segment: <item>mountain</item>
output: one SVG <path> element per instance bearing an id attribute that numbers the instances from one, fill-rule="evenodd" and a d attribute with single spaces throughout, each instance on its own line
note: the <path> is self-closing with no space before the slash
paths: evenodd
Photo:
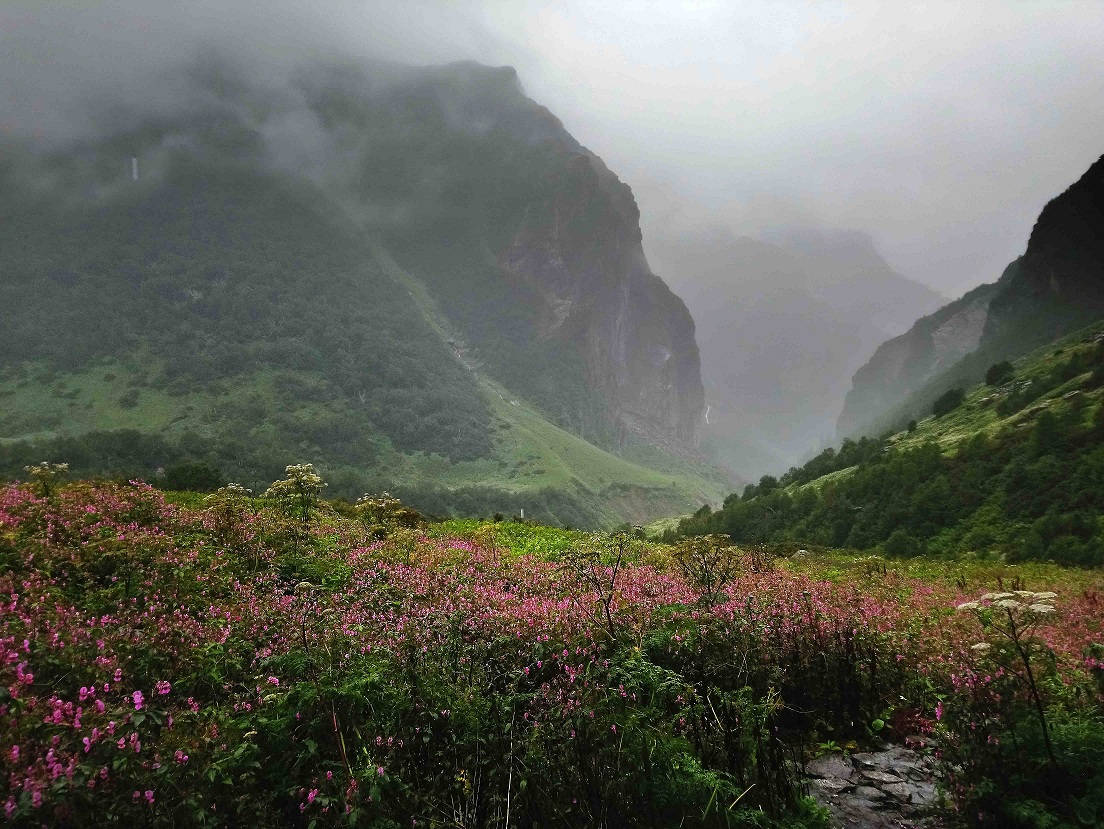
<path id="1" fill-rule="evenodd" d="M 832 425 L 846 391 L 849 377 L 887 336 L 905 329 L 917 309 L 932 310 L 944 300 L 937 293 L 892 271 L 865 234 L 852 232 L 788 231 L 772 243 L 735 235 L 720 227 L 692 235 L 650 238 L 658 266 L 687 303 L 696 322 L 708 408 L 703 440 L 731 470 L 747 479 L 785 469 L 821 447 L 832 435 Z"/>
<path id="2" fill-rule="evenodd" d="M 1104 565 L 1104 414 L 1104 322 L 1099 322 L 1021 357 L 993 385 L 979 384 L 904 431 L 878 439 L 847 440 L 777 479 L 765 479 L 728 498 L 716 513 L 705 507 L 680 524 L 676 534 L 727 533 L 737 542 L 784 542 L 792 546 L 825 545 L 907 556 L 923 553 L 951 557 L 963 555 L 1000 556 L 1012 562 L 1034 560 L 1084 566 Z"/>
<path id="3" fill-rule="evenodd" d="M 1104 158 L 1100 159 L 1075 183 L 1045 206 L 1032 229 L 1024 254 L 1008 266 L 997 283 L 983 285 L 918 322 L 907 333 L 884 344 L 856 374 L 837 427 L 839 436 L 875 435 L 897 427 L 929 411 L 934 400 L 950 389 L 979 382 L 990 365 L 1014 358 L 1104 316 Z"/>
<path id="4" fill-rule="evenodd" d="M 722 477 L 703 466 L 696 450 L 704 401 L 693 322 L 685 306 L 647 266 L 632 192 L 547 111 L 524 95 L 514 70 L 467 63 L 431 68 L 315 63 L 280 81 L 261 78 L 212 58 L 191 71 L 182 103 L 159 113 L 111 112 L 103 134 L 46 151 L 8 141 L 0 167 L 0 462 L 15 475 L 23 458 L 63 451 L 82 473 L 144 473 L 167 464 L 202 460 L 247 483 L 273 480 L 287 463 L 311 460 L 323 469 L 337 495 L 393 486 L 424 507 L 448 512 L 482 500 L 480 511 L 531 509 L 547 520 L 575 523 L 633 520 L 716 497 Z"/>

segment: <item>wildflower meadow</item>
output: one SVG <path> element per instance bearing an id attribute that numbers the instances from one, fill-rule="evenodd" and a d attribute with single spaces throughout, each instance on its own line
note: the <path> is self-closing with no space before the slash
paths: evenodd
<path id="1" fill-rule="evenodd" d="M 788 558 L 766 549 L 740 550 L 713 536 L 663 546 L 629 534 L 574 533 L 507 522 L 429 524 L 388 496 L 352 504 L 321 501 L 322 480 L 304 465 L 265 498 L 231 485 L 208 497 L 172 498 L 141 482 L 61 482 L 59 469 L 0 490 L 0 818 L 15 826 L 488 827 L 822 827 L 827 814 L 806 797 L 802 766 L 819 751 L 854 749 L 875 739 L 923 746 L 936 754 L 944 819 L 972 826 L 1094 826 L 1104 819 L 1104 580 L 1098 572 L 1039 565 L 903 562 L 825 554 Z"/>

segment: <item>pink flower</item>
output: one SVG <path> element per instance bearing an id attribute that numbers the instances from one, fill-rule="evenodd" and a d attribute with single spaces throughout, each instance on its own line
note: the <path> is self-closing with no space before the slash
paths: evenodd
<path id="1" fill-rule="evenodd" d="M 279 686 L 280 682 L 278 678 L 274 676 L 270 676 L 266 679 L 268 683 L 274 686 Z"/>
<path id="2" fill-rule="evenodd" d="M 152 805 L 155 799 L 153 790 L 146 790 L 144 793 L 145 800 Z"/>
<path id="3" fill-rule="evenodd" d="M 163 695 L 170 693 L 171 689 L 171 684 L 167 681 L 162 680 L 157 682 L 155 687 L 158 694 Z"/>
<path id="4" fill-rule="evenodd" d="M 135 691 L 132 696 L 133 701 L 135 710 L 139 711 L 143 708 L 144 694 L 140 691 Z"/>
<path id="5" fill-rule="evenodd" d="M 942 701 L 939 701 L 936 706 L 935 713 L 936 720 L 939 721 L 942 719 L 943 712 L 943 708 Z"/>
<path id="6" fill-rule="evenodd" d="M 311 789 L 307 796 L 307 803 L 310 804 L 314 801 L 318 794 L 319 789 Z"/>

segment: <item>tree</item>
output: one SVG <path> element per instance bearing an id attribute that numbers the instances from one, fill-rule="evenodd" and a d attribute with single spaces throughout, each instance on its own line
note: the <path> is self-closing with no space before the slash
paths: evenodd
<path id="1" fill-rule="evenodd" d="M 999 385 L 1012 377 L 1014 373 L 1014 366 L 1008 361 L 1004 361 L 993 365 L 987 371 L 985 377 L 985 381 L 987 385 L 994 386 Z"/>
<path id="2" fill-rule="evenodd" d="M 164 489 L 178 491 L 187 491 L 211 493 L 226 485 L 227 481 L 220 470 L 204 463 L 186 463 L 167 468 L 160 483 Z"/>
<path id="3" fill-rule="evenodd" d="M 949 413 L 958 407 L 965 400 L 965 391 L 959 387 L 948 391 L 939 397 L 933 405 L 933 414 L 937 417 L 941 417 Z"/>

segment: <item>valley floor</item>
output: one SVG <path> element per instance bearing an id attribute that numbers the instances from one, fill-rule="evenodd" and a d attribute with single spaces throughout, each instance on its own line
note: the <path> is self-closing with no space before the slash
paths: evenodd
<path id="1" fill-rule="evenodd" d="M 1056 567 L 818 555 L 783 557 L 702 537 L 668 547 L 627 534 L 584 533 L 515 522 L 454 521 L 429 525 L 387 497 L 348 504 L 319 502 L 307 488 L 277 487 L 264 499 L 228 487 L 210 496 L 163 494 L 143 484 L 71 483 L 42 474 L 39 482 L 0 489 L 0 736 L 4 810 L 13 825 L 122 826 L 669 826 L 824 827 L 828 815 L 802 793 L 814 756 L 849 753 L 861 779 L 864 746 L 920 740 L 935 750 L 946 820 L 979 827 L 1078 826 L 1104 818 L 1104 583 L 1101 572 Z"/>

